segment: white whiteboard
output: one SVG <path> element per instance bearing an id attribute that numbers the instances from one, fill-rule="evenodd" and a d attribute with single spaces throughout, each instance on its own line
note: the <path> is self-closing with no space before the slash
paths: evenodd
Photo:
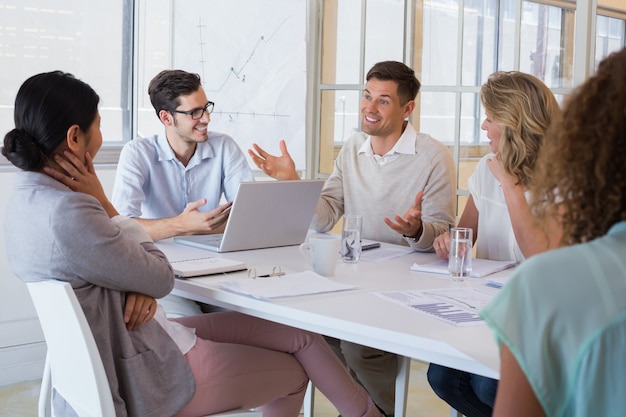
<path id="1" fill-rule="evenodd" d="M 209 130 L 226 133 L 232 136 L 246 154 L 252 143 L 256 143 L 271 153 L 279 154 L 278 141 L 284 139 L 298 169 L 305 169 L 306 50 L 306 0 L 186 0 L 173 2 L 173 67 L 200 74 L 208 99 L 215 102 L 215 109 L 211 116 Z"/>

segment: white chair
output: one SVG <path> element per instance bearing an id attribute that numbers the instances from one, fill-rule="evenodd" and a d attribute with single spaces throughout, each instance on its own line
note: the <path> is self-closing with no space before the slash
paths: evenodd
<path id="1" fill-rule="evenodd" d="M 70 284 L 62 281 L 50 280 L 46 281 L 26 283 L 39 318 L 48 349 L 39 399 L 39 417 L 55 416 L 50 403 L 53 387 L 72 407 L 81 417 L 109 417 L 115 415 L 113 401 L 104 368 L 90 328 L 80 305 Z M 262 417 L 261 411 L 239 410 L 212 415 L 212 416 L 247 417 Z"/>

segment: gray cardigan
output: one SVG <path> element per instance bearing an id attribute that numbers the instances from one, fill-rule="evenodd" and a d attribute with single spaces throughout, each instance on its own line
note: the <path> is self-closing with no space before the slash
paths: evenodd
<path id="1" fill-rule="evenodd" d="M 118 416 L 171 416 L 189 402 L 195 390 L 194 377 L 186 360 L 174 342 L 156 321 L 152 320 L 133 331 L 127 331 L 123 318 L 126 292 L 138 292 L 157 298 L 167 295 L 173 287 L 174 279 L 172 270 L 166 258 L 149 238 L 141 243 L 131 236 L 144 233 L 139 226 L 130 225 L 128 233 L 112 221 L 95 198 L 83 193 L 73 192 L 59 182 L 43 174 L 31 172 L 17 172 L 15 179 L 15 188 L 7 206 L 5 222 L 5 239 L 8 260 L 14 274 L 24 281 L 56 279 L 71 283 L 92 330 L 104 364 Z"/>

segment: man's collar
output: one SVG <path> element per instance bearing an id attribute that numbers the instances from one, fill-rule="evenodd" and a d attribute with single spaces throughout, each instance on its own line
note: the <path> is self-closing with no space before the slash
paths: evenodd
<path id="1" fill-rule="evenodd" d="M 177 159 L 175 154 L 168 141 L 165 133 L 158 135 L 157 139 L 159 146 L 158 145 L 159 160 L 172 160 Z M 189 162 L 190 162 L 196 158 L 200 161 L 207 158 L 211 158 L 215 156 L 215 153 L 212 146 L 202 146 L 202 143 L 196 144 L 196 149 L 192 157 Z M 208 142 L 202 142 L 207 144 Z"/>
<path id="2" fill-rule="evenodd" d="M 402 154 L 413 155 L 415 154 L 417 133 L 411 123 L 407 122 L 404 131 L 396 143 L 385 155 L 390 155 L 395 153 Z M 359 149 L 358 154 L 374 155 L 371 144 L 371 136 L 368 136 Z"/>

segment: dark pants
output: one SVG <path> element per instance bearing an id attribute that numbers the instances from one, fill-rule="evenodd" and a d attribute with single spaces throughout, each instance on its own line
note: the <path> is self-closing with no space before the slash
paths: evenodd
<path id="1" fill-rule="evenodd" d="M 427 373 L 428 381 L 434 392 L 456 410 L 467 417 L 489 417 L 492 415 L 498 382 L 497 380 L 437 365 L 431 363 Z"/>

